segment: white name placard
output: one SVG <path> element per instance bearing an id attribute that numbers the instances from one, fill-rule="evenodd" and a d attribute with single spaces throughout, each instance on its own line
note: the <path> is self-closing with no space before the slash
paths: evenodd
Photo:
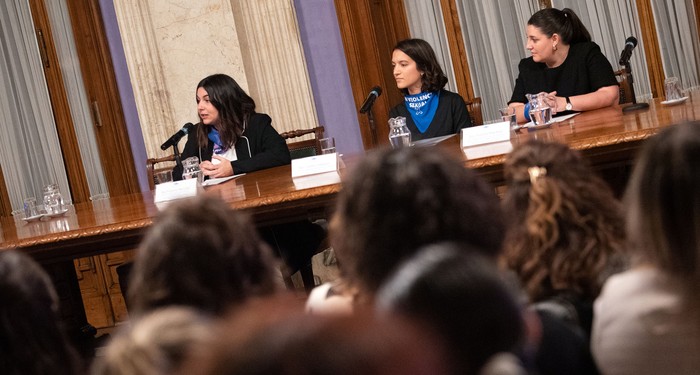
<path id="1" fill-rule="evenodd" d="M 156 203 L 183 198 L 197 196 L 198 180 L 194 178 L 183 180 L 170 182 L 159 184 L 155 186 L 155 195 L 154 200 Z"/>
<path id="2" fill-rule="evenodd" d="M 306 176 L 296 177 L 292 178 L 296 189 L 307 189 L 322 186 L 336 184 L 340 183 L 341 179 L 339 174 L 337 171 L 328 172 Z"/>
<path id="3" fill-rule="evenodd" d="M 513 148 L 512 144 L 509 140 L 505 142 L 499 142 L 480 145 L 462 148 L 463 151 L 467 159 L 470 160 L 509 153 Z"/>
<path id="4" fill-rule="evenodd" d="M 461 134 L 461 144 L 462 148 L 491 143 L 510 141 L 510 122 L 500 122 L 495 123 L 477 126 L 462 129 Z"/>
<path id="5" fill-rule="evenodd" d="M 292 178 L 336 171 L 338 170 L 338 156 L 336 152 L 332 154 L 326 154 L 307 157 L 292 160 L 291 162 Z"/>

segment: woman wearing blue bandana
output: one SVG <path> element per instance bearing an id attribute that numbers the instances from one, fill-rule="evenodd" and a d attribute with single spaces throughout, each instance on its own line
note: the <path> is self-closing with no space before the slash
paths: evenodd
<path id="1" fill-rule="evenodd" d="M 289 164 L 291 160 L 289 151 L 285 141 L 273 127 L 269 115 L 255 112 L 255 102 L 238 84 L 233 78 L 224 74 L 217 74 L 206 77 L 198 83 L 196 92 L 197 110 L 201 121 L 190 132 L 181 156 L 183 160 L 194 155 L 201 161 L 200 167 L 207 178 L 219 178 Z M 327 232 L 320 226 L 307 220 L 259 228 L 261 236 L 286 260 L 288 276 L 309 264 L 311 257 L 315 255 Z M 182 167 L 175 167 L 173 177 L 178 180 L 182 178 Z"/>
<path id="2" fill-rule="evenodd" d="M 223 74 L 216 74 L 205 78 L 198 84 L 196 92 L 197 110 L 201 121 L 190 133 L 182 154 L 182 159 L 192 156 L 198 157 L 201 162 L 200 166 L 205 176 L 212 178 L 218 178 L 289 164 L 291 159 L 285 141 L 271 125 L 271 119 L 268 115 L 255 112 L 255 102 L 231 77 Z M 183 168 L 177 166 L 173 172 L 174 178 L 180 180 Z"/>
<path id="3" fill-rule="evenodd" d="M 407 125 L 412 135 L 412 140 L 418 140 L 448 135 L 457 133 L 463 128 L 473 126 L 464 101 L 460 95 L 443 89 L 448 81 L 440 66 L 432 48 L 426 41 L 419 39 L 408 39 L 399 42 L 394 48 L 392 55 L 393 74 L 398 87 L 404 95 L 405 101 L 391 109 L 389 117 L 406 116 Z"/>

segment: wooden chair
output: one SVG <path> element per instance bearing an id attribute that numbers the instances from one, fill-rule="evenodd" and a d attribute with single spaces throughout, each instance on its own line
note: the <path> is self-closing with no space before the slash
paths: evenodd
<path id="1" fill-rule="evenodd" d="M 636 101 L 632 97 L 632 92 L 630 86 L 629 78 L 629 74 L 625 68 L 623 68 L 614 72 L 617 79 L 619 83 L 619 104 L 633 103 Z"/>
<path id="2" fill-rule="evenodd" d="M 162 171 L 168 170 L 172 170 L 174 166 L 175 159 L 174 155 L 170 155 L 165 157 L 157 158 L 151 158 L 147 159 L 146 164 L 147 173 L 150 191 L 155 189 L 155 182 L 154 177 L 155 173 Z"/>
<path id="3" fill-rule="evenodd" d="M 324 126 L 319 126 L 314 128 L 299 130 L 295 130 L 284 132 L 280 134 L 285 140 L 299 137 L 313 133 L 315 138 L 288 143 L 288 147 L 290 151 L 291 158 L 294 159 L 311 156 L 320 155 L 321 151 L 320 139 L 323 138 L 324 130 Z"/>
<path id="4" fill-rule="evenodd" d="M 474 97 L 469 100 L 465 101 L 469 114 L 474 125 L 482 125 L 483 121 L 481 105 L 481 97 Z"/>

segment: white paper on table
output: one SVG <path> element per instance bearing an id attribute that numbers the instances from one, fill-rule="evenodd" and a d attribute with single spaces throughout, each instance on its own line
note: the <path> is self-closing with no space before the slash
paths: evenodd
<path id="1" fill-rule="evenodd" d="M 573 113 L 563 116 L 557 117 L 553 117 L 552 120 L 551 124 L 565 121 L 581 113 L 579 112 L 575 112 L 577 113 Z M 533 122 L 531 121 L 522 125 L 523 128 L 531 127 L 535 126 Z"/>
<path id="2" fill-rule="evenodd" d="M 505 142 L 510 140 L 510 124 L 510 121 L 500 122 L 461 129 L 461 148 L 499 142 Z"/>
<path id="3" fill-rule="evenodd" d="M 431 138 L 419 140 L 412 143 L 413 146 L 421 146 L 419 147 L 428 146 L 432 146 L 456 135 L 457 134 L 453 134 L 449 135 Z"/>
<path id="4" fill-rule="evenodd" d="M 201 186 L 210 186 L 219 184 L 230 180 L 239 177 L 246 175 L 243 172 L 242 174 L 238 174 L 230 176 L 219 178 L 208 179 L 203 182 Z"/>
<path id="5" fill-rule="evenodd" d="M 198 182 L 196 178 L 189 179 L 158 184 L 155 187 L 155 195 L 154 200 L 156 203 L 183 198 L 196 196 L 197 192 L 197 186 Z"/>
<path id="6" fill-rule="evenodd" d="M 293 177 L 293 182 L 296 189 L 305 189 L 328 185 L 337 184 L 341 182 L 340 174 L 336 171 L 322 173 L 304 176 L 297 177 Z"/>

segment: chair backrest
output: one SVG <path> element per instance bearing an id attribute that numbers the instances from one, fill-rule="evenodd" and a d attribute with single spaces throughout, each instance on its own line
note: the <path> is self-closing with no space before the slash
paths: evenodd
<path id="1" fill-rule="evenodd" d="M 154 177 L 155 173 L 162 171 L 168 170 L 172 170 L 174 166 L 175 159 L 174 155 L 169 155 L 164 157 L 158 158 L 151 158 L 147 159 L 146 164 L 147 173 L 150 190 L 153 190 L 155 187 L 155 182 Z"/>
<path id="2" fill-rule="evenodd" d="M 290 151 L 291 158 L 294 159 L 311 156 L 320 155 L 321 151 L 320 139 L 323 138 L 324 130 L 324 126 L 319 126 L 314 128 L 288 131 L 280 134 L 285 140 L 300 137 L 309 134 L 313 134 L 315 138 L 288 143 L 288 147 Z"/>
<path id="3" fill-rule="evenodd" d="M 614 72 L 619 84 L 619 104 L 632 103 L 634 102 L 634 98 L 632 98 L 632 92 L 630 88 L 629 74 L 624 67 L 619 70 Z"/>
<path id="4" fill-rule="evenodd" d="M 473 125 L 482 125 L 483 121 L 481 105 L 481 97 L 474 97 L 469 100 L 465 101 L 466 105 L 467 105 L 467 109 L 471 118 Z"/>

